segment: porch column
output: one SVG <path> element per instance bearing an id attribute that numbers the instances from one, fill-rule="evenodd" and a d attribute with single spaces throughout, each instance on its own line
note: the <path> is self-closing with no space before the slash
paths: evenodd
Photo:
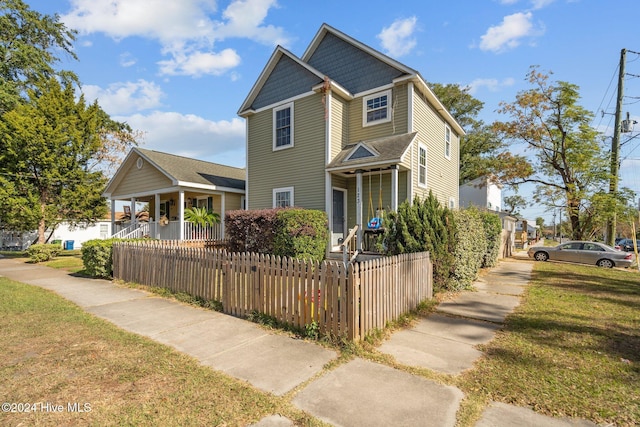
<path id="1" fill-rule="evenodd" d="M 131 216 L 131 224 L 135 224 L 137 223 L 135 207 L 136 203 L 136 199 L 135 198 L 131 198 L 130 204 Z"/>
<path id="2" fill-rule="evenodd" d="M 111 230 L 110 234 L 112 237 L 115 233 L 116 209 L 116 200 L 112 199 L 111 200 Z"/>
<path id="3" fill-rule="evenodd" d="M 398 205 L 398 165 L 392 165 L 391 168 L 391 210 L 397 213 Z"/>
<path id="4" fill-rule="evenodd" d="M 363 232 L 362 217 L 363 213 L 362 198 L 362 176 L 363 170 L 358 169 L 360 170 L 356 170 L 356 223 L 358 226 L 356 245 L 356 250 L 361 251 L 362 249 L 362 242 Z"/>
<path id="5" fill-rule="evenodd" d="M 159 225 L 160 213 L 160 205 L 161 201 L 160 198 L 160 194 L 156 193 L 155 196 L 155 207 L 154 211 L 155 231 L 155 237 L 156 239 L 160 239 L 160 229 Z"/>
<path id="6" fill-rule="evenodd" d="M 226 210 L 226 192 L 223 192 L 221 196 L 221 204 L 220 223 L 221 239 L 224 240 L 225 236 L 225 221 L 224 221 Z"/>
<path id="7" fill-rule="evenodd" d="M 180 190 L 179 192 L 178 203 L 178 208 L 179 230 L 179 240 L 184 240 L 184 223 L 185 225 L 184 218 L 184 190 Z"/>

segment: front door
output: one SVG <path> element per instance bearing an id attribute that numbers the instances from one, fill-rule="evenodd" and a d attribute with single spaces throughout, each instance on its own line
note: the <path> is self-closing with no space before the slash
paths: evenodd
<path id="1" fill-rule="evenodd" d="M 345 237 L 345 228 L 346 230 L 345 218 L 346 190 L 338 189 L 334 188 L 332 192 L 332 216 L 331 220 L 332 222 L 331 226 L 332 234 L 332 246 L 335 247 L 340 245 Z"/>

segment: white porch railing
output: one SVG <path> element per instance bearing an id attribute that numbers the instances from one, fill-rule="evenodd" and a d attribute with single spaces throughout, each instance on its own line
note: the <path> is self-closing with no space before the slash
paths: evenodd
<path id="1" fill-rule="evenodd" d="M 117 238 L 144 238 L 142 237 L 157 238 L 163 240 L 180 240 L 180 225 L 179 221 L 171 221 L 165 225 L 161 225 L 156 222 L 143 222 L 130 225 L 114 234 L 112 237 Z M 184 226 L 183 240 L 222 240 L 224 237 L 222 233 L 222 229 L 221 224 L 216 224 L 212 226 L 204 227 L 185 221 Z"/>

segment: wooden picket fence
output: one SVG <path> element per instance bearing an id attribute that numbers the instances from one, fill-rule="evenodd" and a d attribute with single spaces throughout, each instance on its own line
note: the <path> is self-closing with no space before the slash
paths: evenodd
<path id="1" fill-rule="evenodd" d="M 333 261 L 315 262 L 261 254 L 229 253 L 223 250 L 141 242 L 114 243 L 113 258 L 113 274 L 116 279 L 182 292 L 208 300 L 221 301 L 224 313 L 245 317 L 255 312 L 268 315 L 283 323 L 302 328 L 315 322 L 321 332 L 358 341 L 373 330 L 385 327 L 388 322 L 413 309 L 423 300 L 432 298 L 432 266 L 428 253 L 408 254 L 349 264 Z"/>

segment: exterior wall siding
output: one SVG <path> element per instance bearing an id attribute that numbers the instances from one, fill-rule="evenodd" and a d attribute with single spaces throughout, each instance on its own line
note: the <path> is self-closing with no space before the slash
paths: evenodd
<path id="1" fill-rule="evenodd" d="M 248 117 L 248 148 L 247 165 L 249 172 L 248 192 L 249 196 L 248 205 L 249 209 L 271 208 L 273 204 L 273 188 L 294 187 L 294 204 L 299 207 L 325 210 L 325 134 L 324 107 L 320 93 L 294 101 L 294 126 L 293 147 L 273 152 L 273 133 L 272 110 L 266 110 Z"/>
<path id="2" fill-rule="evenodd" d="M 349 102 L 348 116 L 349 130 L 348 138 L 342 148 L 346 145 L 356 143 L 360 141 L 407 133 L 408 113 L 408 102 L 407 100 L 408 84 L 397 86 L 392 89 L 392 121 L 368 126 L 363 126 L 363 97 L 358 97 Z"/>
<path id="3" fill-rule="evenodd" d="M 365 228 L 370 218 L 369 216 L 374 216 L 379 203 L 380 174 L 373 173 L 371 176 L 371 193 L 373 209 L 372 213 L 369 208 L 369 175 L 363 175 L 363 190 L 362 194 L 363 212 L 363 225 Z M 347 222 L 348 228 L 354 227 L 357 221 L 356 216 L 356 177 L 347 179 L 347 188 L 348 192 L 347 201 Z M 382 206 L 387 213 L 390 209 L 391 201 L 391 173 L 382 173 Z M 398 205 L 407 200 L 407 171 L 400 171 L 398 174 Z"/>
<path id="4" fill-rule="evenodd" d="M 136 168 L 136 162 L 139 157 L 135 155 L 135 158 L 129 159 L 131 166 L 126 173 L 126 179 L 121 182 L 112 192 L 112 198 L 116 198 L 123 195 L 138 194 L 138 193 L 152 191 L 172 186 L 172 181 L 145 160 L 142 169 Z"/>
<path id="5" fill-rule="evenodd" d="M 348 110 L 349 112 L 348 103 L 334 94 L 331 99 L 331 149 L 331 158 L 327 160 L 329 162 L 338 155 L 342 148 L 348 140 Z"/>
<path id="6" fill-rule="evenodd" d="M 448 206 L 450 198 L 454 199 L 457 208 L 459 199 L 458 194 L 459 184 L 458 180 L 459 160 L 459 136 L 451 129 L 451 148 L 450 159 L 445 158 L 445 121 L 433 109 L 418 91 L 414 91 L 414 117 L 413 121 L 414 131 L 419 132 L 412 148 L 413 154 L 413 163 L 411 167 L 414 172 L 412 178 L 414 194 L 422 198 L 427 197 L 430 189 L 443 206 Z M 419 141 L 427 146 L 427 188 L 419 187 L 417 173 L 418 145 Z M 407 156 L 407 161 L 411 161 L 411 156 Z"/>

